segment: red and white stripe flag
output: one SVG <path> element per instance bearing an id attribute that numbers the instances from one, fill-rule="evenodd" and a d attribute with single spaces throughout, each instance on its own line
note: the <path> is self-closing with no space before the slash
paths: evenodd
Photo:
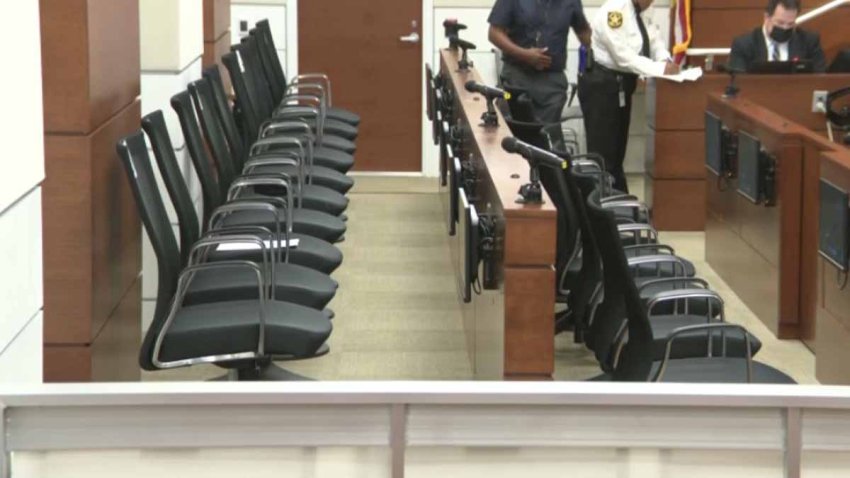
<path id="1" fill-rule="evenodd" d="M 673 50 L 672 48 L 673 61 L 680 66 L 685 63 L 687 49 L 690 45 L 692 37 L 691 12 L 692 8 L 692 0 L 675 0 L 673 6 L 674 10 L 673 27 Z"/>

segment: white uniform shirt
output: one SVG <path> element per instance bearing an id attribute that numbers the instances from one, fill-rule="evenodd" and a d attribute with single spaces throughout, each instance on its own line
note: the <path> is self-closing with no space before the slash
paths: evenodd
<path id="1" fill-rule="evenodd" d="M 636 11 L 632 0 L 607 0 L 598 11 L 591 22 L 592 34 L 592 46 L 595 62 L 609 69 L 650 77 L 663 75 L 667 61 L 671 58 L 657 28 L 646 12 L 641 15 L 647 31 L 651 58 L 640 56 L 643 42 L 636 18 Z"/>
<path id="2" fill-rule="evenodd" d="M 769 61 L 788 61 L 789 53 L 789 42 L 782 43 L 776 42 L 768 35 L 764 27 L 763 26 L 762 30 L 767 48 L 767 58 L 764 60 Z M 779 60 L 774 60 L 773 53 L 774 45 L 778 45 L 779 55 Z"/>

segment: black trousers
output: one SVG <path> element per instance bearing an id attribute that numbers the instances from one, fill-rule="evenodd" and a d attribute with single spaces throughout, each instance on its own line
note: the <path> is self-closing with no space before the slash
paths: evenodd
<path id="1" fill-rule="evenodd" d="M 606 167 L 615 179 L 614 188 L 627 193 L 628 188 L 623 167 L 628 139 L 633 95 L 637 85 L 637 75 L 620 73 L 596 65 L 592 71 L 584 73 L 579 80 L 578 96 L 582 109 L 587 141 L 587 151 L 600 154 L 605 160 Z"/>
<path id="2" fill-rule="evenodd" d="M 561 115 L 567 100 L 568 81 L 563 71 L 537 71 L 530 68 L 521 67 L 505 61 L 501 75 L 502 83 L 527 90 L 532 103 L 537 120 L 546 123 L 555 123 L 560 122 Z"/>

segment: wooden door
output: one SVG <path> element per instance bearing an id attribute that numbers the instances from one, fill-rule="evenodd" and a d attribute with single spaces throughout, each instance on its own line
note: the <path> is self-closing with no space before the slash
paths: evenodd
<path id="1" fill-rule="evenodd" d="M 356 111 L 362 119 L 358 138 L 355 169 L 362 171 L 397 171 L 416 172 L 421 170 L 421 125 L 422 0 L 306 0 L 298 3 L 299 29 L 299 67 L 301 72 L 324 72 L 332 79 L 333 105 Z M 416 33 L 420 39 L 407 38 L 405 42 L 400 38 Z"/>

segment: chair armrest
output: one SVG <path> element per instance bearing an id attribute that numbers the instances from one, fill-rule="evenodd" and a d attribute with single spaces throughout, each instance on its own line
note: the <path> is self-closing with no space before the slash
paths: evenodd
<path id="1" fill-rule="evenodd" d="M 640 244 L 636 245 L 623 246 L 624 251 L 628 257 L 634 257 L 641 254 L 643 252 L 648 252 L 656 254 L 661 253 L 665 253 L 675 255 L 675 250 L 668 245 L 662 244 Z M 633 256 L 628 254 L 633 253 Z"/>
<path id="2" fill-rule="evenodd" d="M 300 74 L 290 79 L 290 83 L 298 84 L 304 81 L 313 79 L 317 79 L 321 81 L 327 88 L 327 102 L 328 106 L 332 106 L 332 91 L 331 82 L 328 76 L 324 74 L 320 73 L 303 73 L 305 74 Z"/>
<path id="3" fill-rule="evenodd" d="M 665 278 L 661 278 L 655 279 L 645 282 L 639 286 L 638 290 L 639 294 L 645 290 L 653 286 L 665 284 L 671 284 L 675 286 L 677 284 L 684 285 L 684 288 L 702 288 L 707 289 L 710 287 L 705 279 L 689 277 L 667 277 Z"/>
<path id="4" fill-rule="evenodd" d="M 649 215 L 649 210 L 645 203 L 634 200 L 610 200 L 608 201 L 602 201 L 601 204 L 602 208 L 610 210 L 615 209 L 628 209 L 633 211 L 632 214 L 636 221 L 642 212 L 648 219 Z"/>
<path id="5" fill-rule="evenodd" d="M 651 225 L 643 223 L 631 223 L 629 224 L 622 224 L 618 225 L 618 230 L 621 236 L 630 236 L 634 239 L 636 244 L 640 244 L 645 233 L 646 239 L 643 243 L 657 243 L 658 237 L 658 233 Z"/>
<path id="6" fill-rule="evenodd" d="M 221 261 L 217 262 L 192 265 L 184 269 L 179 276 L 175 298 L 171 304 L 168 315 L 155 341 L 153 352 L 152 362 L 157 368 L 166 369 L 181 367 L 202 363 L 213 363 L 228 360 L 250 360 L 265 356 L 265 338 L 266 320 L 265 316 L 267 283 L 262 270 L 256 263 L 248 261 Z M 172 325 L 181 307 L 189 287 L 198 272 L 235 268 L 246 268 L 255 272 L 258 289 L 258 299 L 259 338 L 256 350 L 224 355 L 205 356 L 168 362 L 164 362 L 159 359 L 165 336 Z"/>
<path id="7" fill-rule="evenodd" d="M 662 379 L 670 360 L 672 345 L 676 338 L 684 334 L 702 331 L 706 331 L 709 344 L 707 348 L 709 358 L 713 353 L 713 347 L 711 344 L 715 330 L 721 330 L 721 340 L 723 340 L 723 347 L 722 356 L 726 355 L 726 345 L 725 332 L 731 330 L 742 333 L 744 337 L 746 354 L 747 378 L 748 383 L 752 382 L 752 345 L 748 331 L 740 325 L 727 323 L 714 323 L 682 327 L 676 329 L 668 335 L 664 357 L 660 366 L 655 376 L 650 381 L 658 382 Z"/>
<path id="8" fill-rule="evenodd" d="M 248 156 L 252 157 L 259 153 L 264 152 L 269 148 L 273 146 L 292 146 L 297 147 L 301 157 L 305 157 L 305 139 L 288 136 L 273 136 L 259 139 L 250 147 Z"/>
<path id="9" fill-rule="evenodd" d="M 207 254 L 212 248 L 227 244 L 253 244 L 259 246 L 262 253 L 262 270 L 266 272 L 268 281 L 271 282 L 275 275 L 275 268 L 276 256 L 275 252 L 270 246 L 266 244 L 262 238 L 256 235 L 246 234 L 218 234 L 214 235 L 206 235 L 195 243 L 192 247 L 189 253 L 189 260 L 188 265 L 194 265 L 206 262 Z M 270 298 L 274 299 L 274 292 L 272 289 Z"/>
<path id="10" fill-rule="evenodd" d="M 628 258 L 628 265 L 633 276 L 642 265 L 654 265 L 656 272 L 660 272 L 660 266 L 667 264 L 672 264 L 674 275 L 678 277 L 685 276 L 686 270 L 684 262 L 677 256 L 666 254 L 661 254 L 659 255 L 652 255 L 640 256 Z"/>
<path id="11" fill-rule="evenodd" d="M 218 229 L 217 224 L 218 219 L 222 218 L 231 213 L 242 211 L 262 211 L 267 212 L 274 217 L 275 225 L 275 235 L 278 240 L 283 236 L 288 244 L 291 227 L 291 208 L 286 207 L 286 223 L 282 235 L 281 226 L 282 222 L 278 208 L 275 206 L 274 201 L 267 201 L 264 199 L 278 199 L 276 198 L 265 198 L 262 200 L 252 200 L 242 199 L 227 203 L 215 209 L 210 217 L 208 230 L 214 230 Z"/>
<path id="12" fill-rule="evenodd" d="M 679 315 L 679 310 L 678 305 L 681 301 L 685 302 L 683 314 L 689 314 L 691 301 L 696 300 L 707 301 L 708 307 L 706 318 L 707 322 L 717 315 L 714 313 L 716 308 L 719 313 L 720 321 L 725 323 L 725 305 L 721 296 L 717 293 L 709 289 L 697 288 L 691 289 L 682 289 L 663 291 L 652 296 L 647 303 L 647 314 L 651 317 L 656 306 L 666 303 L 674 302 L 674 315 Z"/>
<path id="13" fill-rule="evenodd" d="M 294 83 L 290 82 L 287 86 L 284 92 L 284 97 L 295 94 L 304 94 L 319 97 L 323 105 L 327 103 L 327 93 L 324 85 L 316 82 L 298 82 Z"/>
<path id="14" fill-rule="evenodd" d="M 240 235 L 250 235 L 254 237 L 274 239 L 274 235 L 270 229 L 260 226 L 230 226 L 208 231 L 201 236 L 199 240 L 223 237 L 230 237 Z M 188 260 L 188 264 L 207 262 L 209 253 L 212 249 L 208 248 L 209 249 L 195 259 L 194 260 L 191 251 Z"/>

